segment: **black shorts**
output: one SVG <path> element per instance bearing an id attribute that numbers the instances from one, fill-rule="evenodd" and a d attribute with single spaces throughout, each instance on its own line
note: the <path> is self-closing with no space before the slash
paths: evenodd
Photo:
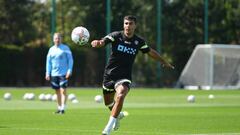
<path id="1" fill-rule="evenodd" d="M 111 93 L 115 92 L 115 88 L 119 85 L 123 85 L 122 84 L 127 87 L 128 87 L 129 91 L 130 90 L 131 80 L 127 79 L 113 79 L 107 78 L 109 79 L 104 78 L 103 85 L 102 84 L 103 90 L 103 94 L 110 93 Z"/>
<path id="2" fill-rule="evenodd" d="M 67 88 L 68 84 L 68 80 L 66 79 L 65 75 L 63 76 L 52 76 L 51 79 L 51 84 L 52 88 L 56 90 L 62 88 Z"/>

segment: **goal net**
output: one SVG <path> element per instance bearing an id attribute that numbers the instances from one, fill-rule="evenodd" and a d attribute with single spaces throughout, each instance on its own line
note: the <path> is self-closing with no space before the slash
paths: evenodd
<path id="1" fill-rule="evenodd" d="M 240 45 L 232 45 L 210 44 L 201 44 L 196 46 L 189 60 L 185 66 L 182 72 L 178 81 L 178 86 L 185 88 L 194 89 L 239 89 L 240 87 Z"/>

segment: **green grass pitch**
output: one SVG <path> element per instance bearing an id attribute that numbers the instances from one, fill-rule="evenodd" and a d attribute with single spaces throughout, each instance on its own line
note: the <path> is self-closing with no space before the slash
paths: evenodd
<path id="1" fill-rule="evenodd" d="M 110 135 L 240 135 L 240 90 L 213 90 L 205 91 L 201 90 L 195 91 L 171 89 L 132 88 L 130 92 L 126 98 L 123 110 L 128 111 L 130 115 L 122 120 L 121 121 L 121 128 L 117 131 L 113 131 Z M 108 120 L 110 111 L 101 103 L 94 103 L 94 96 L 102 93 L 101 88 L 68 88 L 68 94 L 72 93 L 76 94 L 79 103 L 75 104 L 68 102 L 67 107 L 66 114 L 62 115 L 57 115 L 53 114 L 56 108 L 56 103 L 48 101 L 39 101 L 37 96 L 41 93 L 54 93 L 54 91 L 49 88 L 0 88 L 0 135 L 100 135 Z M 23 95 L 28 92 L 36 93 L 35 100 L 31 101 L 22 100 Z M 196 96 L 196 100 L 195 103 L 187 103 L 187 96 L 192 94 Z M 8 101 L 3 100 L 3 94 L 9 91 L 12 95 L 12 99 Z M 216 98 L 212 99 L 207 98 L 209 94 L 213 94 Z"/>

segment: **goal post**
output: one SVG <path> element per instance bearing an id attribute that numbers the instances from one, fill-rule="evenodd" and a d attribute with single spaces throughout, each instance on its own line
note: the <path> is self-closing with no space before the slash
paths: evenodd
<path id="1" fill-rule="evenodd" d="M 190 58 L 184 68 L 179 78 L 178 83 L 177 82 L 178 87 L 186 88 L 201 89 L 239 89 L 240 87 L 240 45 L 213 44 L 200 44 L 195 47 L 195 48 Z"/>

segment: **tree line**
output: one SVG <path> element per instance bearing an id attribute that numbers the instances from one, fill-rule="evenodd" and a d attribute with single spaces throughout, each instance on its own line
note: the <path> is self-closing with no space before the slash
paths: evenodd
<path id="1" fill-rule="evenodd" d="M 0 86 L 44 86 L 49 84 L 44 80 L 45 70 L 45 62 L 48 49 L 51 45 L 51 20 L 52 4 L 50 0 L 43 1 L 39 0 L 0 0 L 0 7 Z M 141 54 L 137 58 L 135 62 L 133 74 L 133 81 L 135 86 L 166 87 L 173 87 L 196 45 L 204 43 L 204 4 L 205 0 L 162 0 L 161 33 L 162 33 L 161 54 L 175 65 L 175 70 L 168 70 L 161 67 L 161 73 L 160 80 L 157 79 L 157 73 L 156 62 Z M 84 86 L 89 87 L 101 86 L 102 75 L 106 61 L 106 51 L 104 48 L 100 49 L 92 49 L 89 45 L 82 47 L 78 46 L 71 41 L 70 37 L 72 29 L 77 26 L 83 26 L 87 28 L 91 35 L 90 40 L 102 38 L 106 33 L 106 0 L 58 0 L 56 4 L 56 31 L 63 33 L 64 37 L 63 42 L 69 45 L 73 53 L 74 61 L 74 69 L 72 78 L 70 81 L 70 86 Z M 208 43 L 233 44 L 239 44 L 240 40 L 240 10 L 239 6 L 240 0 L 208 0 Z M 149 46 L 157 49 L 157 0 L 118 0 L 116 1 L 111 1 L 111 31 L 122 30 L 122 20 L 125 15 L 132 14 L 138 17 L 137 34 L 145 38 Z"/>

